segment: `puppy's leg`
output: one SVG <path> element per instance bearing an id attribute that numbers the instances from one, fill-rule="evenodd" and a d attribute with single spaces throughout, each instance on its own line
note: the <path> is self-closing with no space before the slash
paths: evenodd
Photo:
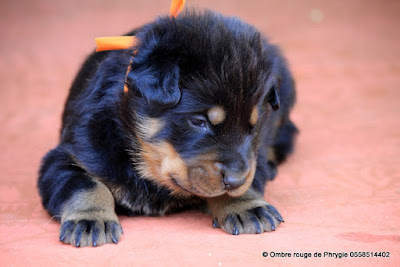
<path id="1" fill-rule="evenodd" d="M 82 247 L 87 246 L 95 246 L 113 242 L 116 243 L 119 241 L 122 230 L 120 226 L 114 210 L 114 200 L 111 193 L 105 185 L 99 182 L 97 182 L 94 188 L 89 190 L 84 190 L 80 192 L 76 192 L 64 205 L 61 212 L 61 218 L 60 241 L 69 244 Z"/>
<path id="2" fill-rule="evenodd" d="M 297 128 L 296 127 L 290 120 L 286 120 L 285 122 L 281 124 L 278 130 L 274 143 L 271 148 L 272 148 L 273 152 L 272 158 L 269 160 L 273 160 L 276 164 L 279 164 L 283 162 L 286 158 L 292 151 L 294 146 L 295 137 L 298 132 Z"/>
<path id="3" fill-rule="evenodd" d="M 120 238 L 121 230 L 114 208 L 114 200 L 112 195 L 108 188 L 98 180 L 88 174 L 85 170 L 78 166 L 70 156 L 60 148 L 56 148 L 48 153 L 44 159 L 40 172 L 38 185 L 44 207 L 54 216 L 61 220 L 60 241 L 79 247 L 88 246 L 95 246 L 112 242 L 117 243 Z"/>
<path id="4" fill-rule="evenodd" d="M 283 220 L 278 211 L 271 205 L 266 202 L 260 194 L 251 189 L 249 189 L 244 195 L 234 198 L 224 195 L 220 197 L 208 199 L 207 202 L 209 208 L 213 219 L 213 227 L 219 227 L 228 233 L 233 235 L 244 234 L 258 234 L 267 231 L 274 231 L 275 229 Z"/>
<path id="5" fill-rule="evenodd" d="M 276 135 L 272 145 L 267 148 L 267 153 L 268 165 L 274 175 L 270 178 L 274 178 L 277 172 L 277 166 L 284 161 L 287 157 L 293 150 L 294 145 L 295 137 L 298 131 L 295 125 L 288 119 L 281 123 L 278 128 Z"/>

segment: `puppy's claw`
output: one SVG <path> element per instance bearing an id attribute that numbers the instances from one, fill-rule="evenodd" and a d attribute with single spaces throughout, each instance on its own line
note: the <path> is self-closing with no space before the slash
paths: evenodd
<path id="1" fill-rule="evenodd" d="M 114 223 L 113 222 L 112 231 L 112 239 L 115 244 L 119 243 L 118 242 L 117 233 L 118 229 L 120 232 L 121 228 L 118 224 Z"/>
<path id="2" fill-rule="evenodd" d="M 99 229 L 96 227 L 94 227 L 92 233 L 92 238 L 93 246 L 95 247 L 97 246 L 97 242 L 99 237 Z"/>
<path id="3" fill-rule="evenodd" d="M 273 215 L 270 209 L 268 209 L 268 205 L 263 207 L 258 207 L 254 209 L 254 211 L 257 216 L 261 221 L 263 220 L 267 222 L 267 226 L 268 224 L 270 229 L 269 231 L 275 231 L 276 226 L 281 222 Z M 275 208 L 273 208 L 274 210 L 277 212 Z M 278 212 L 277 215 L 278 213 L 280 217 L 280 215 Z"/>
<path id="4" fill-rule="evenodd" d="M 284 222 L 284 221 L 282 217 L 275 207 L 271 205 L 266 205 L 267 208 L 270 212 L 278 221 L 283 222 Z"/>
<path id="5" fill-rule="evenodd" d="M 116 244 L 118 243 L 119 237 L 118 238 L 119 234 L 116 232 L 121 230 L 121 228 L 117 223 L 113 222 L 106 222 L 105 225 L 105 229 L 108 234 L 109 234 L 109 238 L 111 238 L 111 241 Z"/>
<path id="6" fill-rule="evenodd" d="M 220 228 L 220 225 L 216 218 L 213 220 L 213 228 Z"/>
<path id="7" fill-rule="evenodd" d="M 66 222 L 62 224 L 60 232 L 60 242 L 63 242 L 67 240 L 65 239 L 68 239 L 72 232 L 75 226 L 75 223 L 71 221 L 66 221 Z"/>
<path id="8" fill-rule="evenodd" d="M 270 224 L 272 232 L 273 231 L 275 231 L 275 223 L 273 219 L 269 214 L 264 214 L 267 215 L 263 218 L 267 219 L 268 223 Z"/>
<path id="9" fill-rule="evenodd" d="M 235 230 L 234 235 L 239 235 L 239 232 L 237 228 L 235 226 Z"/>
<path id="10" fill-rule="evenodd" d="M 286 222 L 282 219 L 278 219 L 279 222 Z"/>
<path id="11" fill-rule="evenodd" d="M 225 228 L 227 228 L 227 227 L 232 229 L 231 232 L 232 235 L 239 235 L 239 231 L 237 217 L 238 216 L 230 215 L 226 218 L 225 223 Z"/>
<path id="12" fill-rule="evenodd" d="M 256 229 L 256 234 L 261 234 L 261 230 L 260 223 L 257 218 L 253 215 L 252 216 L 251 214 L 250 219 L 253 223 Z"/>
<path id="13" fill-rule="evenodd" d="M 83 233 L 89 230 L 90 232 L 90 222 L 87 220 L 83 220 L 79 222 L 78 222 L 76 226 L 75 233 L 75 246 L 78 247 L 80 246 L 81 240 Z"/>

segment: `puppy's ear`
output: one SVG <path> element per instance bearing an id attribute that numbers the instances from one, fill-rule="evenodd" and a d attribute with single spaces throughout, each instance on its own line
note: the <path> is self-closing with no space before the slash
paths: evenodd
<path id="1" fill-rule="evenodd" d="M 129 89 L 134 91 L 137 95 L 144 98 L 148 105 L 158 109 L 167 109 L 176 105 L 179 101 L 181 97 L 181 93 L 179 87 L 179 80 L 180 70 L 177 62 L 170 60 L 156 57 L 149 55 L 139 56 L 138 60 L 132 64 L 132 69 L 127 77 L 127 81 Z"/>
<path id="2" fill-rule="evenodd" d="M 274 110 L 278 110 L 280 106 L 280 101 L 278 85 L 273 85 L 267 94 L 265 98 L 264 103 L 268 102 Z"/>

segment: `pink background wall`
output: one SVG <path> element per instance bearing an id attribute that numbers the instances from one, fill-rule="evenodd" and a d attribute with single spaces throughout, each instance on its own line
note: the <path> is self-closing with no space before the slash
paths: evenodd
<path id="1" fill-rule="evenodd" d="M 125 234 L 119 244 L 92 248 L 77 249 L 58 243 L 59 224 L 50 218 L 42 208 L 36 188 L 37 172 L 41 156 L 57 143 L 61 111 L 71 82 L 85 56 L 94 49 L 94 37 L 121 34 L 169 11 L 169 0 L 149 1 L 123 0 L 106 1 L 72 0 L 5 0 L 0 3 L 0 256 L 1 266 L 86 264 L 107 265 L 125 264 L 136 265 L 140 264 L 166 266 L 206 264 L 210 266 L 231 266 L 235 265 L 264 266 L 270 263 L 277 265 L 357 265 L 400 266 L 400 29 L 400 2 L 384 0 L 365 1 L 261 0 L 250 1 L 206 0 L 187 0 L 187 6 L 207 7 L 225 14 L 238 16 L 259 28 L 271 41 L 280 45 L 290 63 L 297 82 L 298 101 L 292 118 L 301 130 L 295 153 L 280 169 L 276 180 L 266 186 L 266 199 L 278 208 L 286 221 L 276 232 L 259 235 L 230 236 L 217 229 L 212 229 L 210 216 L 196 212 L 187 212 L 160 218 L 120 218 Z M 263 252 L 315 252 L 390 251 L 390 258 L 281 258 L 261 257 Z"/>

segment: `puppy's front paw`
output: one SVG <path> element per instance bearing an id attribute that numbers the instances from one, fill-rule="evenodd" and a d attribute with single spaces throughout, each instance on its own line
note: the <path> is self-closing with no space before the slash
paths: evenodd
<path id="1" fill-rule="evenodd" d="M 271 205 L 266 205 L 257 207 L 246 210 L 238 211 L 233 211 L 226 216 L 222 217 L 218 217 L 214 218 L 213 223 L 213 227 L 220 227 L 225 231 L 230 234 L 236 235 L 241 234 L 259 234 L 263 232 L 274 231 L 279 224 L 284 221 L 278 211 Z"/>
<path id="2" fill-rule="evenodd" d="M 284 221 L 282 217 L 275 207 L 265 202 L 264 199 L 253 192 L 249 192 L 242 196 L 237 198 L 220 198 L 209 201 L 209 205 L 213 219 L 213 228 L 221 228 L 228 233 L 233 235 L 246 234 L 259 234 L 265 232 L 274 231 L 279 224 Z"/>
<path id="3" fill-rule="evenodd" d="M 63 222 L 60 229 L 60 241 L 67 244 L 70 244 L 77 247 L 93 246 L 95 247 L 107 243 L 118 243 L 123 232 L 117 218 L 113 219 L 106 219 L 99 216 L 93 216 L 93 214 L 88 214 L 87 218 L 84 216 L 79 216 L 78 215 L 79 219 L 68 219 Z"/>

